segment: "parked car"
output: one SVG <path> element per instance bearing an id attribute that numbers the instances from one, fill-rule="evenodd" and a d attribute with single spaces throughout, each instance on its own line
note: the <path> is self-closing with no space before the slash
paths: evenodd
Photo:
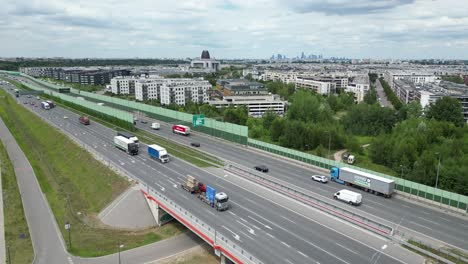
<path id="1" fill-rule="evenodd" d="M 193 142 L 192 141 L 191 146 L 196 147 L 200 147 L 200 143 L 198 142 Z"/>
<path id="2" fill-rule="evenodd" d="M 321 182 L 322 183 L 326 183 L 328 182 L 328 178 L 326 176 L 322 175 L 314 175 L 310 177 L 312 178 L 311 179 L 315 181 Z"/>
<path id="3" fill-rule="evenodd" d="M 257 171 L 265 172 L 265 173 L 269 171 L 268 167 L 267 167 L 264 165 L 258 165 L 254 167 Z"/>

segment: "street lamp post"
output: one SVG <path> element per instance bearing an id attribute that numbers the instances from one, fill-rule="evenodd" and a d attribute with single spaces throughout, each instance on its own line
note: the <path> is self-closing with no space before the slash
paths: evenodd
<path id="1" fill-rule="evenodd" d="M 121 248 L 125 247 L 124 246 L 122 243 L 121 245 L 119 240 L 118 243 L 118 263 L 121 264 Z"/>
<path id="2" fill-rule="evenodd" d="M 68 220 L 65 225 L 65 229 L 68 230 L 68 235 L 69 245 L 69 249 L 70 251 L 72 246 L 71 235 L 71 225 Z"/>
<path id="3" fill-rule="evenodd" d="M 437 153 L 439 156 L 437 170 L 436 180 L 435 187 L 437 190 L 438 186 L 438 181 L 440 169 L 440 165 L 441 155 L 440 153 Z"/>

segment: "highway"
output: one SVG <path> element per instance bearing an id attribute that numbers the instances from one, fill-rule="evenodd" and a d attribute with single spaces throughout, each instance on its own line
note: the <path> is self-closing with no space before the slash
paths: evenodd
<path id="1" fill-rule="evenodd" d="M 266 263 L 364 263 L 371 262 L 375 256 L 379 254 L 379 263 L 410 263 L 398 259 L 401 251 L 391 256 L 381 252 L 380 248 L 373 243 L 377 240 L 382 245 L 387 242 L 359 230 L 347 227 L 353 232 L 352 237 L 341 232 L 335 231 L 334 226 L 341 226 L 346 225 L 327 216 L 322 223 L 312 220 L 304 214 L 324 216 L 291 201 L 286 201 L 282 205 L 272 202 L 273 198 L 278 200 L 279 196 L 271 193 L 265 194 L 265 190 L 248 183 L 243 186 L 233 183 L 236 177 L 230 175 L 225 177 L 221 174 L 215 175 L 207 171 L 195 167 L 175 158 L 169 164 L 162 164 L 148 158 L 144 145 L 140 146 L 141 152 L 138 156 L 131 156 L 115 148 L 111 142 L 116 132 L 92 121 L 91 125 L 85 126 L 79 124 L 77 115 L 60 108 L 45 110 L 27 103 L 25 106 L 55 125 L 66 133 L 86 142 L 109 161 L 118 164 L 131 174 L 152 185 L 153 188 L 160 189 L 168 197 L 207 223 L 215 227 L 220 235 L 232 240 L 237 237 L 236 243 Z M 226 191 L 230 196 L 232 208 L 225 212 L 218 212 L 178 187 L 188 173 L 194 176 L 222 191 Z M 38 101 L 34 99 L 28 99 L 23 96 L 19 101 Z M 288 210 L 287 207 L 295 208 L 299 206 L 301 209 Z M 367 244 L 356 240 L 371 241 Z"/>
<path id="2" fill-rule="evenodd" d="M 357 211 L 371 214 L 391 223 L 394 227 L 398 226 L 416 231 L 425 236 L 431 237 L 463 249 L 468 250 L 468 241 L 464 238 L 468 237 L 468 219 L 452 215 L 401 199 L 392 198 L 388 199 L 353 188 L 353 191 L 360 192 L 363 196 L 363 204 L 353 209 Z M 268 175 L 292 184 L 309 190 L 314 194 L 319 195 L 333 203 L 335 202 L 332 198 L 333 193 L 346 187 L 333 182 L 322 184 L 311 180 L 310 176 L 314 174 L 324 174 L 323 172 L 292 164 L 280 158 L 275 158 L 269 155 L 264 155 L 256 151 L 249 151 L 243 147 L 197 133 L 193 133 L 188 137 L 173 134 L 167 124 L 161 123 L 161 130 L 153 130 L 149 127 L 152 120 L 148 120 L 148 124 L 137 123 L 138 128 L 190 145 L 190 142 L 200 142 L 200 149 L 225 160 L 237 163 L 252 168 L 256 165 L 266 165 L 269 169 Z"/>

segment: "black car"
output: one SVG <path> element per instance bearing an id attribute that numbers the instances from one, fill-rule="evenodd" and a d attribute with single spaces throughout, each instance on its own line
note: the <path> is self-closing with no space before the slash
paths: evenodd
<path id="1" fill-rule="evenodd" d="M 140 122 L 144 124 L 147 124 L 147 120 L 141 120 Z"/>
<path id="2" fill-rule="evenodd" d="M 200 143 L 198 142 L 193 142 L 192 141 L 191 146 L 196 147 L 200 147 Z"/>
<path id="3" fill-rule="evenodd" d="M 267 167 L 263 165 L 258 165 L 254 167 L 256 170 L 260 171 L 265 172 L 265 173 L 269 171 L 268 167 Z"/>

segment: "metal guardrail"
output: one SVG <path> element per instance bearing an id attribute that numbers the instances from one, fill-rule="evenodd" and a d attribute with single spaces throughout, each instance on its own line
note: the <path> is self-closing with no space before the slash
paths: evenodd
<path id="1" fill-rule="evenodd" d="M 316 198 L 310 195 L 300 191 L 296 187 L 292 188 L 283 184 L 263 176 L 258 175 L 253 169 L 247 168 L 243 168 L 242 166 L 229 163 L 225 166 L 225 170 L 236 174 L 249 180 L 257 183 L 270 189 L 283 194 L 289 197 L 299 201 L 305 204 L 310 205 L 320 210 L 359 226 L 383 236 L 391 236 L 393 233 L 393 228 L 387 225 L 382 224 L 373 220 L 350 211 L 336 206 L 332 204 Z"/>
<path id="2" fill-rule="evenodd" d="M 236 244 L 225 236 L 219 233 L 215 229 L 198 218 L 156 190 L 150 187 L 143 182 L 139 182 L 142 191 L 147 198 L 155 202 L 166 212 L 183 224 L 209 244 L 217 251 L 221 252 L 228 258 L 236 263 L 241 263 L 264 264 L 262 262 Z"/>

